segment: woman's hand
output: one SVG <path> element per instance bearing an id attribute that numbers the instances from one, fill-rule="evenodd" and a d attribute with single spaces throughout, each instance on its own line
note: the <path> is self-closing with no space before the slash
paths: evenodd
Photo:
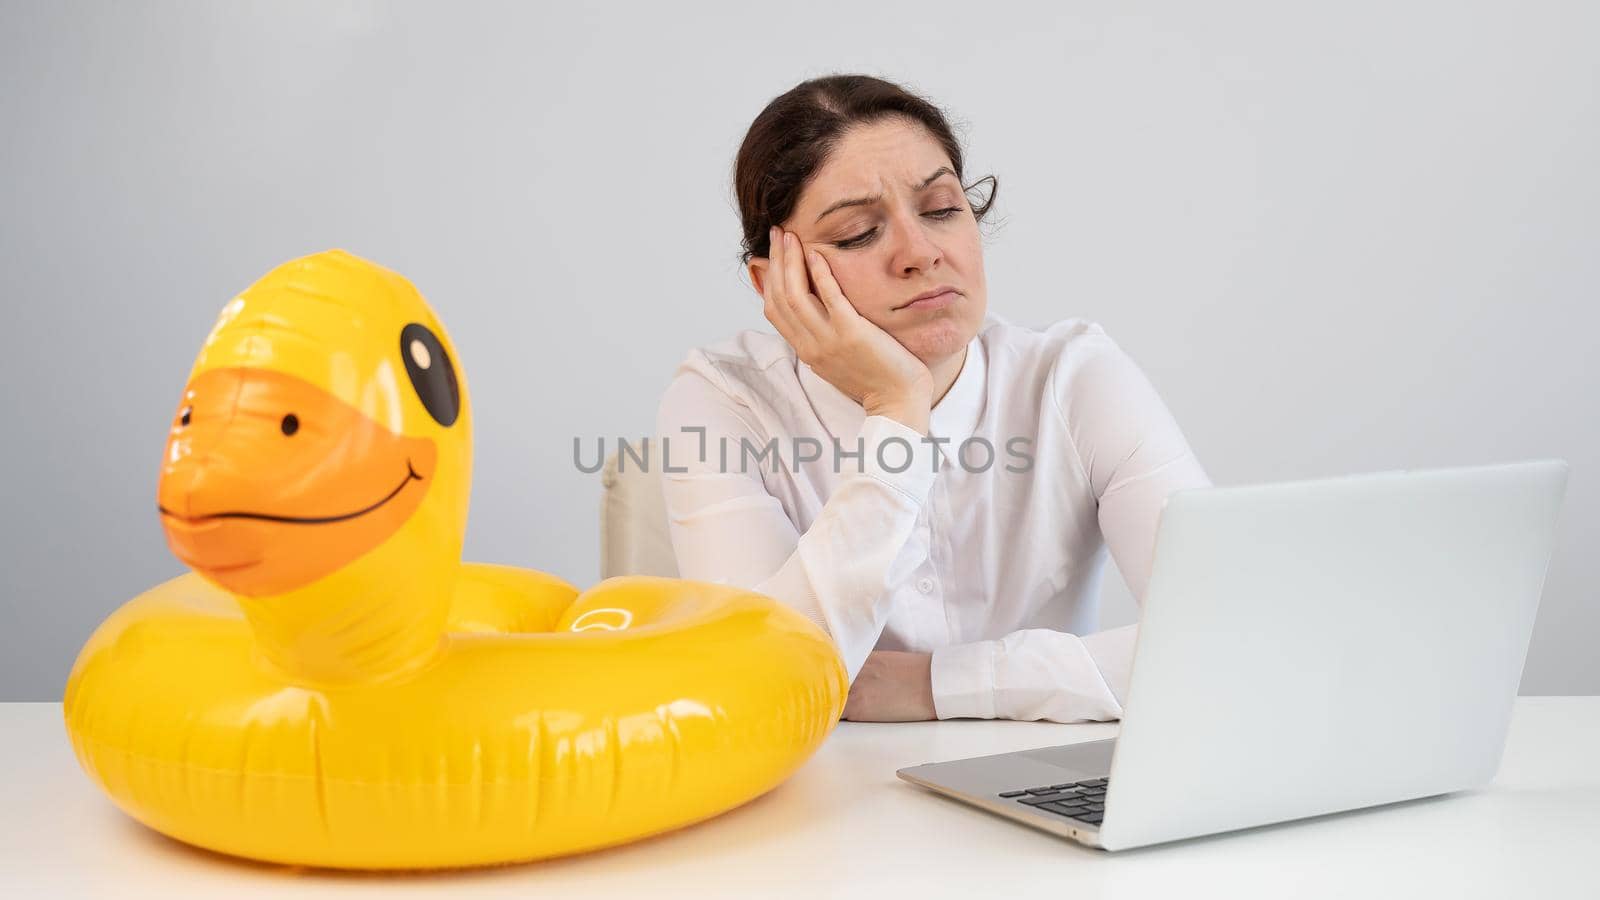
<path id="1" fill-rule="evenodd" d="M 872 651 L 850 688 L 842 719 L 854 721 L 901 722 L 937 719 L 931 687 L 931 654 L 899 651 Z"/>
<path id="2" fill-rule="evenodd" d="M 797 356 L 822 378 L 862 405 L 868 415 L 885 415 L 926 435 L 932 394 L 932 376 L 927 367 L 895 338 L 857 313 L 838 286 L 825 259 L 816 249 L 804 247 L 796 235 L 775 227 L 771 230 L 769 263 L 762 286 L 765 316 L 796 351 Z"/>

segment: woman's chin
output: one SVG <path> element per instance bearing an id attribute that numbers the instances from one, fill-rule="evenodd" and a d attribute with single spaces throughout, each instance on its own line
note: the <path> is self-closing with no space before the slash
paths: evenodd
<path id="1" fill-rule="evenodd" d="M 958 317 L 937 317 L 896 334 L 897 339 L 925 364 L 932 365 L 960 352 L 977 333 L 979 323 L 969 323 Z"/>

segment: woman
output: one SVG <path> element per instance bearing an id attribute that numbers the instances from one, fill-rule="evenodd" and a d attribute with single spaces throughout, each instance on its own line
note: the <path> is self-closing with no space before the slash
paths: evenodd
<path id="1" fill-rule="evenodd" d="M 735 184 L 744 230 L 744 260 L 776 335 L 752 331 L 688 354 L 661 402 L 657 430 L 669 443 L 663 486 L 681 577 L 744 585 L 799 609 L 832 636 L 852 679 L 844 718 L 884 722 L 965 717 L 1082 721 L 1120 718 L 1136 626 L 1097 632 L 1099 583 L 1107 545 L 1136 600 L 1142 602 L 1160 506 L 1170 491 L 1211 484 L 1149 380 L 1096 323 L 1070 318 L 1043 329 L 1020 328 L 988 312 L 979 224 L 994 198 L 972 205 L 960 148 L 940 110 L 893 84 L 866 76 L 835 76 L 806 81 L 772 101 L 753 122 L 737 156 Z"/>

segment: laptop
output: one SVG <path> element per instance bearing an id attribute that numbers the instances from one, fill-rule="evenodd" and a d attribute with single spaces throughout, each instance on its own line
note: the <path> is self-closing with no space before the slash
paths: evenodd
<path id="1" fill-rule="evenodd" d="M 908 767 L 897 772 L 903 780 L 1041 830 L 1104 850 L 1119 850 L 1476 788 L 1491 781 L 1499 765 L 1551 552 L 1569 465 L 1553 459 L 1490 466 L 1387 472 L 1274 484 L 1187 489 L 1168 495 L 1161 516 L 1118 738 Z"/>

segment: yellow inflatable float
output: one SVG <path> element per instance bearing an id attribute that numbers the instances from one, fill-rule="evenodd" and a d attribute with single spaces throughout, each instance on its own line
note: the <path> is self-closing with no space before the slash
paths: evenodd
<path id="1" fill-rule="evenodd" d="M 620 844 L 712 817 L 778 786 L 820 745 L 841 714 L 849 683 L 830 640 L 802 616 L 761 595 L 725 586 L 645 577 L 613 578 L 584 592 L 538 571 L 459 562 L 468 506 L 471 407 L 452 344 L 428 305 L 404 277 L 343 252 L 329 250 L 276 268 L 227 305 L 197 359 L 172 426 L 157 490 L 168 546 L 194 571 L 153 588 L 115 611 L 92 635 L 70 674 L 63 703 L 67 728 L 81 765 L 124 812 L 170 837 L 221 852 L 289 864 L 374 869 L 454 867 L 531 860 Z"/>

